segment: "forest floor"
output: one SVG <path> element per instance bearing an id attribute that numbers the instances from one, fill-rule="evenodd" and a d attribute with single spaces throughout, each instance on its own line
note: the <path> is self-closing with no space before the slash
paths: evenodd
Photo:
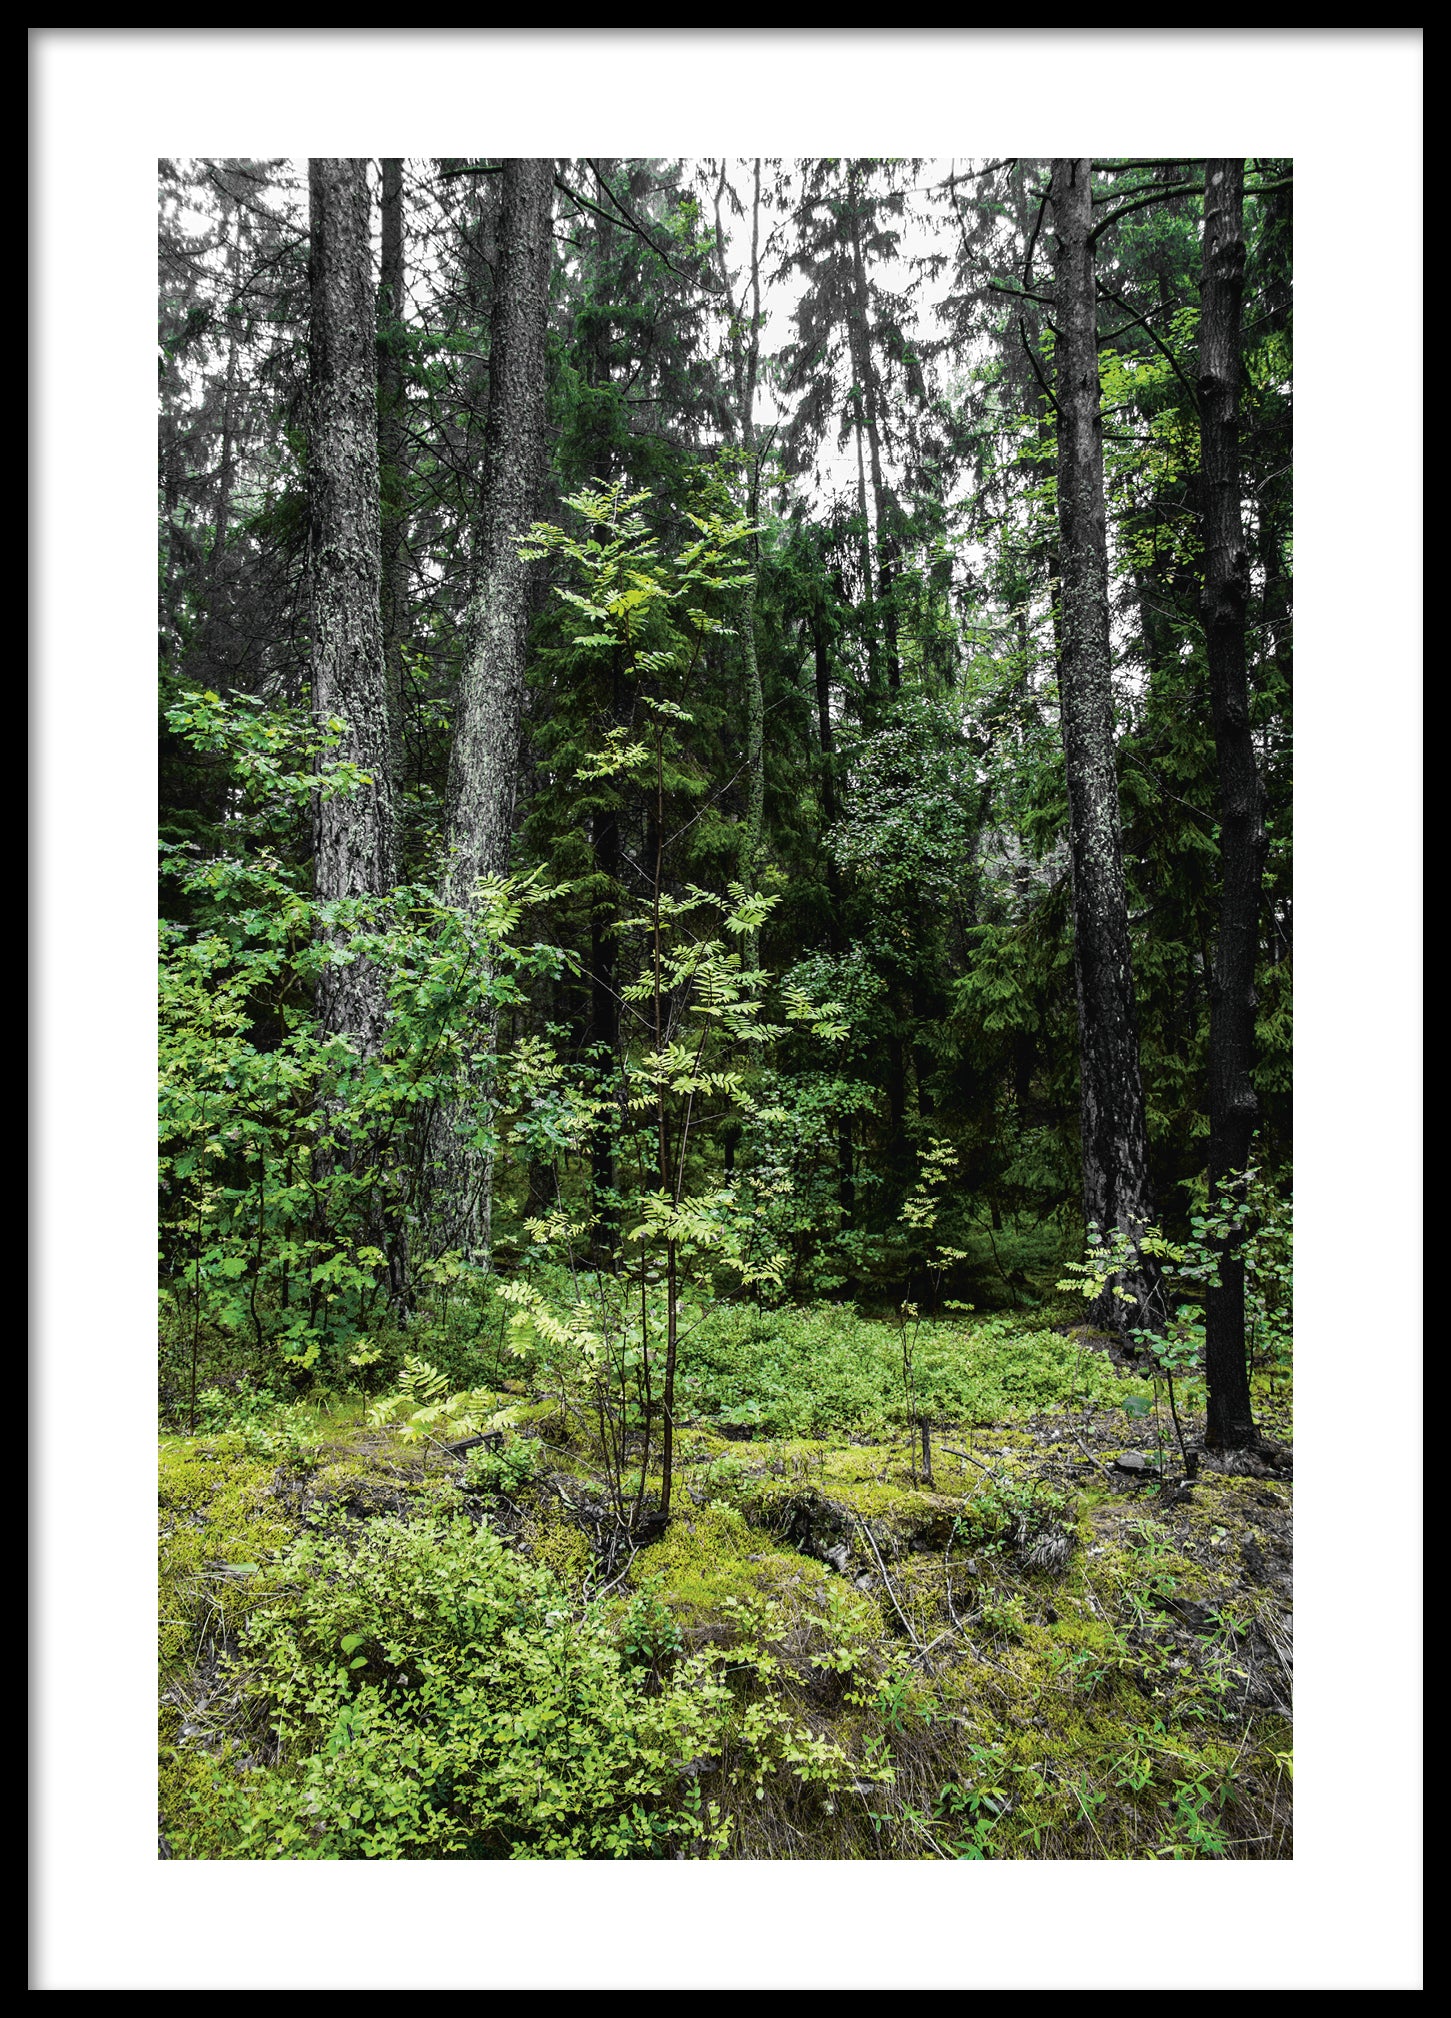
<path id="1" fill-rule="evenodd" d="M 1256 1409 L 1276 1455 L 1201 1456 L 1193 1480 L 1146 1423 L 1103 1403 L 997 1410 L 992 1420 L 933 1423 L 930 1477 L 904 1428 L 800 1437 L 701 1419 L 679 1431 L 671 1525 L 622 1523 L 600 1451 L 556 1391 L 516 1394 L 517 1424 L 470 1453 L 451 1457 L 335 1409 L 299 1431 L 298 1417 L 162 1441 L 162 1856 L 676 1855 L 746 1858 L 1285 1858 L 1290 1855 L 1292 1602 L 1289 1398 L 1260 1384 Z M 440 1728 L 437 1691 L 425 1711 L 402 1685 L 458 1638 L 451 1596 L 394 1592 L 354 1567 L 386 1540 L 395 1555 L 410 1531 L 464 1567 L 486 1561 L 492 1603 L 506 1586 L 518 1660 L 589 1643 L 596 1708 L 567 1760 L 518 1715 L 509 1740 L 470 1736 L 475 1808 L 466 1827 L 415 1749 Z M 345 1802 L 336 1775 L 357 1754 L 363 1709 L 377 1716 L 380 1796 Z M 463 1689 L 435 1662 L 456 1747 Z M 349 1602 L 320 1623 L 323 1585 L 350 1588 Z M 503 1783 L 532 1744 L 531 1794 Z M 352 1657 L 353 1683 L 339 1662 L 337 1626 L 354 1623 Z M 563 1700 L 566 1725 L 589 1693 L 575 1680 Z M 533 1711 L 555 1683 L 520 1683 Z M 373 1820 L 423 1802 L 408 1826 Z M 669 1711 L 678 1757 L 657 1731 Z"/>

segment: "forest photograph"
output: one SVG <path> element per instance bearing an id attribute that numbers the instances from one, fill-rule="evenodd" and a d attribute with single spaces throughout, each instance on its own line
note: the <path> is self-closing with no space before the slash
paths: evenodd
<path id="1" fill-rule="evenodd" d="M 32 30 L 34 1165 L 32 1744 L 35 1988 L 1411 1988 L 1419 1935 L 1420 380 L 1419 31 L 710 30 Z M 1312 670 L 1295 739 L 1296 640 Z"/>
<path id="2" fill-rule="evenodd" d="M 1124 157 L 1042 159 L 177 159 L 159 165 L 161 1856 L 192 1859 L 1286 1859 L 1291 1853 L 1292 162 Z"/>

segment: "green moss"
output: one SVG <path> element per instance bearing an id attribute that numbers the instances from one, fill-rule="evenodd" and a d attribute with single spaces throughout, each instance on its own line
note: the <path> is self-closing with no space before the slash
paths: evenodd
<path id="1" fill-rule="evenodd" d="M 559 1510 L 551 1509 L 526 1526 L 526 1536 L 535 1560 L 547 1568 L 576 1600 L 582 1596 L 586 1581 L 594 1565 L 594 1553 L 585 1534 Z"/>
<path id="2" fill-rule="evenodd" d="M 594 1544 L 538 1480 L 516 1494 L 526 1518 L 515 1605 L 528 1601 L 531 1663 L 546 1677 L 579 1632 L 599 1647 L 611 1747 L 686 1670 L 715 1691 L 708 1745 L 701 1726 L 687 1778 L 727 1855 L 750 1858 L 1287 1856 L 1289 1725 L 1247 1701 L 1246 1640 L 1284 1606 L 1242 1574 L 1246 1537 L 1282 1534 L 1288 1495 L 1257 1480 L 1202 1473 L 1195 1495 L 1172 1506 L 1092 1472 L 1067 1503 L 1057 1482 L 1079 1474 L 1077 1446 L 1006 1426 L 972 1446 L 993 1474 L 939 1446 L 933 1485 L 911 1478 L 905 1439 L 869 1444 L 800 1436 L 732 1443 L 703 1423 L 679 1434 L 672 1526 L 633 1561 L 624 1590 L 593 1602 Z M 274 1664 L 298 1663 L 297 1688 L 328 1680 L 342 1633 L 375 1631 L 341 1583 L 333 1595 L 265 1566 L 301 1524 L 323 1523 L 351 1563 L 371 1561 L 368 1603 L 391 1621 L 404 1566 L 443 1605 L 455 1571 L 435 1583 L 436 1552 L 487 1553 L 501 1591 L 517 1576 L 495 1538 L 446 1521 L 458 1471 L 380 1436 L 354 1431 L 321 1449 L 306 1476 L 277 1471 L 241 1439 L 170 1440 L 162 1450 L 163 1652 L 180 1701 L 163 1704 L 163 1806 L 190 1815 L 184 1855 L 270 1855 L 208 1816 L 247 1809 L 252 1784 L 301 1831 L 285 1855 L 358 1854 L 309 1848 L 313 1825 L 296 1800 L 327 1800 L 333 1767 L 303 1746 L 279 1781 L 261 1736 L 216 1720 L 198 1737 L 182 1685 L 194 1666 L 210 1688 L 219 1636 L 247 1646 L 258 1588 L 271 1591 Z M 416 1742 L 369 1639 L 359 1688 L 379 1688 L 390 1758 Z M 428 1849 L 423 1833 L 387 1855 L 509 1855 L 508 1847 Z M 296 1637 L 297 1607 L 327 1611 L 327 1632 Z M 631 1821 L 622 1855 L 661 1854 Z M 1068 1535 L 1072 1549 L 1035 1559 L 1033 1538 Z M 579 1443 L 573 1468 L 599 1496 L 592 1455 Z M 609 1647 L 635 1679 L 617 1693 Z M 845 1576 L 821 1559 L 846 1541 Z M 224 1572 L 257 1561 L 261 1575 Z M 966 1431 L 939 1438 L 966 1449 Z"/>
<path id="3" fill-rule="evenodd" d="M 274 1465 L 248 1452 L 240 1437 L 223 1436 L 205 1440 L 169 1440 L 161 1449 L 159 1491 L 161 1666 L 164 1673 L 194 1654 L 203 1630 L 214 1635 L 232 1630 L 249 1609 L 248 1585 L 253 1567 L 288 1540 L 291 1531 L 273 1495 Z"/>
<path id="4" fill-rule="evenodd" d="M 633 1582 L 658 1578 L 671 1607 L 687 1618 L 718 1615 L 725 1599 L 742 1600 L 783 1588 L 790 1577 L 801 1587 L 818 1586 L 828 1574 L 824 1567 L 791 1552 L 763 1550 L 761 1534 L 734 1508 L 716 1500 L 674 1519 L 664 1538 L 639 1554 Z"/>
<path id="5" fill-rule="evenodd" d="M 354 1454 L 322 1467 L 310 1480 L 308 1498 L 314 1507 L 337 1506 L 357 1518 L 368 1518 L 377 1514 L 400 1513 L 454 1496 L 458 1487 L 451 1473 L 441 1467 L 430 1473 L 419 1464 L 407 1470 L 377 1458 Z"/>

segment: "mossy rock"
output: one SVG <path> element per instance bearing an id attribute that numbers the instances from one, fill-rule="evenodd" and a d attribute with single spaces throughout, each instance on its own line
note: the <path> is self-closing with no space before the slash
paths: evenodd
<path id="1" fill-rule="evenodd" d="M 663 1537 L 637 1556 L 631 1579 L 639 1588 L 660 1579 L 660 1595 L 678 1614 L 692 1621 L 720 1615 L 723 1601 L 750 1599 L 785 1583 L 787 1576 L 808 1574 L 817 1581 L 827 1573 L 817 1565 L 804 1566 L 798 1557 L 761 1549 L 761 1535 L 737 1508 L 711 1501 L 701 1508 L 677 1513 Z"/>
<path id="2" fill-rule="evenodd" d="M 876 1553 L 889 1563 L 908 1555 L 993 1543 L 1009 1546 L 1022 1567 L 1060 1573 L 1072 1548 L 1058 1496 L 1035 1497 L 1028 1484 L 1005 1472 L 1002 1484 L 985 1480 L 958 1494 L 902 1476 L 901 1460 L 879 1448 L 796 1443 L 774 1446 L 758 1465 L 737 1471 L 733 1464 L 734 1498 L 746 1516 L 802 1552 L 843 1568 L 843 1547 L 856 1569 L 872 1569 Z"/>

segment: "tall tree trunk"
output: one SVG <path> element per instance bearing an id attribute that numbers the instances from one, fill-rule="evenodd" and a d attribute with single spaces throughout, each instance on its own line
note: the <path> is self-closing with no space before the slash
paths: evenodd
<path id="1" fill-rule="evenodd" d="M 509 159 L 504 163 L 495 296 L 491 323 L 489 412 L 485 433 L 485 465 L 477 535 L 480 560 L 479 591 L 470 616 L 470 649 L 461 684 L 448 785 L 450 857 L 444 878 L 444 898 L 467 911 L 474 907 L 478 880 L 508 873 L 518 781 L 529 604 L 526 569 L 517 549 L 532 523 L 545 460 L 545 341 L 548 309 L 554 162 L 550 159 Z M 492 1157 L 483 1152 L 461 1153 L 456 1139 L 448 1146 L 450 1238 L 487 1266 L 490 1247 Z"/>
<path id="2" fill-rule="evenodd" d="M 857 474 L 858 516 L 861 527 L 858 549 L 859 564 L 862 574 L 862 605 L 865 617 L 867 664 L 867 695 L 863 713 L 865 721 L 879 708 L 881 698 L 880 643 L 878 635 L 872 557 L 872 522 L 868 505 L 864 447 L 865 423 L 860 392 L 854 397 Z"/>
<path id="3" fill-rule="evenodd" d="M 590 817 L 591 842 L 598 892 L 591 911 L 589 1042 L 605 1055 L 600 1067 L 608 1074 L 608 1096 L 616 1103 L 615 1116 L 621 1126 L 604 1125 L 590 1136 L 591 1177 L 595 1193 L 598 1241 L 612 1263 L 618 1260 L 621 1230 L 617 1211 L 602 1202 L 615 1190 L 618 1176 L 616 1147 L 623 1134 L 625 1096 L 621 1064 L 617 928 L 622 914 L 620 808 L 614 805 L 596 810 Z M 611 332 L 607 316 L 596 318 L 585 360 L 591 385 L 603 391 L 611 386 Z M 620 651 L 611 654 L 607 729 L 621 726 L 625 720 L 625 700 Z M 589 473 L 596 486 L 610 483 L 614 455 L 608 441 L 597 442 Z M 598 214 L 593 221 L 601 268 L 607 270 L 613 251 L 613 225 Z M 607 179 L 613 172 L 613 162 L 606 160 L 597 164 Z"/>
<path id="4" fill-rule="evenodd" d="M 528 610 L 526 568 L 517 551 L 532 522 L 544 463 L 545 363 L 553 161 L 511 159 L 504 164 L 498 269 L 490 346 L 490 404 L 485 436 L 485 467 L 479 514 L 480 588 L 470 619 L 470 652 L 463 676 L 449 775 L 449 833 L 451 856 L 446 882 L 448 901 L 469 907 L 478 878 L 504 875 L 508 868 L 518 774 Z"/>
<path id="5" fill-rule="evenodd" d="M 811 622 L 814 656 L 816 706 L 821 772 L 822 816 L 827 837 L 837 820 L 836 763 L 830 705 L 830 661 L 824 609 L 819 605 L 812 611 Z M 838 1199 L 844 1228 L 852 1224 L 855 1212 L 854 1154 L 851 1116 L 843 1113 L 837 1120 Z M 826 867 L 829 915 L 828 940 L 832 953 L 840 953 L 844 943 L 840 871 L 834 858 L 828 851 Z"/>
<path id="6" fill-rule="evenodd" d="M 337 754 L 366 773 L 369 781 L 349 797 L 317 798 L 313 812 L 315 896 L 322 902 L 386 894 L 396 880 L 394 810 L 379 602 L 380 554 L 374 299 L 372 290 L 367 163 L 362 159 L 314 158 L 309 162 L 311 331 L 307 472 L 312 710 L 319 728 L 340 717 L 348 726 Z M 354 958 L 348 965 L 325 964 L 317 985 L 316 1010 L 323 1035 L 345 1034 L 364 1059 L 381 1053 L 387 1014 L 385 978 L 373 962 Z M 368 1211 L 367 1239 L 388 1254 L 389 1295 L 400 1307 L 406 1299 L 407 1254 L 400 1218 L 375 1183 Z M 313 1167 L 317 1179 L 326 1175 L 334 1152 L 322 1142 Z M 368 1167 L 368 1150 L 356 1143 L 346 1153 L 351 1168 Z"/>
<path id="7" fill-rule="evenodd" d="M 591 910 L 590 981 L 591 985 L 590 1040 L 599 1057 L 596 1064 L 608 1083 L 601 1097 L 623 1098 L 620 1089 L 620 1017 L 617 946 L 614 927 L 619 915 L 620 840 L 618 811 L 613 807 L 596 810 L 590 819 L 596 873 L 604 882 Z M 590 1138 L 591 1177 L 595 1190 L 601 1244 L 611 1257 L 618 1251 L 620 1232 L 617 1210 L 605 1203 L 616 1185 L 615 1130 L 613 1125 L 600 1128 Z M 613 717 L 618 718 L 619 697 L 616 691 Z"/>
<path id="8" fill-rule="evenodd" d="M 1057 485 L 1061 562 L 1060 708 L 1066 768 L 1080 1050 L 1084 1218 L 1107 1238 L 1116 1228 L 1134 1243 L 1152 1216 L 1116 773 L 1111 684 L 1108 572 L 1089 161 L 1060 158 L 1052 163 L 1052 210 L 1057 243 Z M 1158 1270 L 1146 1258 L 1121 1281 L 1133 1307 L 1106 1292 L 1096 1311 L 1099 1322 L 1116 1329 L 1131 1321 L 1157 1328 L 1161 1318 Z"/>
<path id="9" fill-rule="evenodd" d="M 403 359 L 405 308 L 405 252 L 402 159 L 382 159 L 381 266 L 378 305 L 377 369 L 381 523 L 381 601 L 387 699 L 395 782 L 400 786 L 403 779 L 405 699 L 404 648 L 408 633 L 407 500 L 405 465 L 405 407 Z"/>
<path id="10" fill-rule="evenodd" d="M 1241 1203 L 1258 1107 L 1253 1078 L 1256 961 L 1262 877 L 1267 850 L 1264 798 L 1251 735 L 1245 644 L 1249 562 L 1242 522 L 1238 413 L 1241 308 L 1244 274 L 1243 161 L 1219 159 L 1207 161 L 1200 340 L 1201 473 L 1205 568 L 1202 600 L 1220 789 L 1221 903 L 1210 999 L 1208 1164 L 1211 1193 Z M 1206 1295 L 1207 1444 L 1222 1449 L 1255 1442 L 1245 1343 L 1245 1272 L 1240 1240 L 1231 1233 L 1218 1243 L 1219 1284 Z"/>
<path id="11" fill-rule="evenodd" d="M 748 545 L 748 574 L 742 591 L 740 619 L 745 672 L 747 732 L 747 801 L 742 842 L 742 881 L 749 894 L 756 890 L 764 820 L 764 701 L 755 630 L 759 542 L 753 533 Z M 759 367 L 760 319 L 759 219 L 760 205 L 760 158 L 754 160 L 750 278 L 751 303 L 749 340 L 739 375 L 743 380 L 740 398 L 742 445 L 746 461 L 748 518 L 754 525 L 759 511 L 759 467 L 754 420 L 754 408 Z M 754 929 L 745 935 L 744 964 L 750 970 L 759 965 L 759 935 Z"/>
<path id="12" fill-rule="evenodd" d="M 882 613 L 889 692 L 896 694 L 900 688 L 900 659 L 894 594 L 896 545 L 893 533 L 894 502 L 883 479 L 879 419 L 878 379 L 872 349 L 869 300 L 860 232 L 861 194 L 857 170 L 849 170 L 849 202 L 853 299 L 848 321 L 849 342 L 854 378 L 859 389 L 857 404 L 859 428 L 864 421 L 871 470 L 877 561 L 877 592 Z"/>
<path id="13" fill-rule="evenodd" d="M 312 159 L 309 165 L 311 236 L 311 363 L 308 472 L 312 709 L 319 726 L 339 716 L 349 724 L 338 754 L 367 773 L 371 782 L 349 797 L 318 800 L 314 810 L 315 891 L 321 901 L 385 893 L 395 881 L 394 818 L 379 608 L 380 548 L 374 337 L 366 163 L 360 159 Z M 369 1056 L 380 1049 L 387 1005 L 380 976 L 371 963 L 326 967 L 318 985 L 317 1011 L 325 1033 L 347 1032 Z"/>
<path id="14" fill-rule="evenodd" d="M 837 817 L 834 738 L 830 707 L 830 661 L 824 612 L 818 607 L 811 616 L 819 750 L 820 754 L 823 823 L 827 834 L 835 824 Z M 834 878 L 835 865 L 832 861 L 828 871 L 829 878 Z"/>
<path id="15" fill-rule="evenodd" d="M 752 229 L 749 274 L 738 303 L 733 297 L 725 252 L 727 236 L 721 214 L 727 183 L 727 163 L 722 159 L 716 191 L 714 253 L 717 277 L 729 308 L 729 353 L 746 488 L 746 515 L 754 524 L 759 510 L 759 473 L 754 415 L 759 369 L 760 313 L 759 223 L 761 161 L 753 161 Z M 746 806 L 741 826 L 740 865 L 742 885 L 748 893 L 755 891 L 764 822 L 764 704 L 755 630 L 759 543 L 753 535 L 747 549 L 747 571 L 739 606 L 739 626 L 744 667 L 746 730 Z M 742 956 L 747 969 L 758 965 L 759 935 L 753 931 L 746 933 Z"/>
<path id="16" fill-rule="evenodd" d="M 236 316 L 229 313 L 226 375 L 223 390 L 218 472 L 205 577 L 205 607 L 200 639 L 204 681 L 224 691 L 230 687 L 233 674 L 228 647 L 231 629 L 227 612 L 226 555 L 236 471 L 235 447 L 239 352 Z M 236 309 L 241 289 L 242 222 L 240 210 L 233 217 L 234 230 L 228 253 L 229 307 Z"/>

